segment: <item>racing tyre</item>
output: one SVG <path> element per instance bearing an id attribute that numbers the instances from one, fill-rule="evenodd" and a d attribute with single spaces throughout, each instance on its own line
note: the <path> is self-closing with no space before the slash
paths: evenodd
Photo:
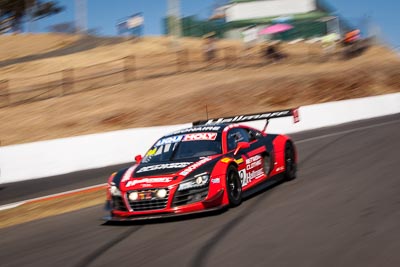
<path id="1" fill-rule="evenodd" d="M 296 178 L 296 174 L 297 168 L 295 158 L 295 150 L 293 145 L 292 142 L 286 142 L 285 147 L 285 168 L 284 177 L 287 182 Z"/>
<path id="2" fill-rule="evenodd" d="M 242 187 L 240 179 L 240 177 L 236 168 L 232 165 L 231 164 L 228 168 L 227 172 L 226 181 L 226 188 L 230 206 L 233 207 L 237 206 L 241 203 L 242 199 Z"/>

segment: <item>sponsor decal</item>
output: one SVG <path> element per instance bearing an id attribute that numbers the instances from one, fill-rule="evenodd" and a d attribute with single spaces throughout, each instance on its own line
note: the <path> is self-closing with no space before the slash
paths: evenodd
<path id="1" fill-rule="evenodd" d="M 246 168 L 238 172 L 241 179 L 242 185 L 243 186 L 245 186 L 250 183 L 255 179 L 257 179 L 261 178 L 264 174 L 263 169 L 261 168 L 254 170 L 256 168 L 262 165 L 262 158 L 260 155 L 256 155 L 247 159 L 246 160 Z"/>
<path id="2" fill-rule="evenodd" d="M 289 116 L 292 114 L 292 110 L 282 110 L 284 111 L 270 112 L 257 114 L 247 115 L 243 115 L 232 117 L 213 119 L 207 120 L 205 124 L 224 123 L 240 122 L 256 120 L 257 120 L 280 117 Z"/>
<path id="3" fill-rule="evenodd" d="M 246 169 L 242 169 L 244 170 L 240 170 L 239 173 L 240 179 L 241 177 L 242 186 L 245 186 L 250 183 L 255 179 L 257 179 L 261 178 L 264 174 L 263 170 L 261 169 L 260 169 L 253 171 L 247 172 Z"/>
<path id="4" fill-rule="evenodd" d="M 211 178 L 211 182 L 215 184 L 218 183 L 220 183 L 220 178 L 213 178 L 212 180 Z"/>
<path id="5" fill-rule="evenodd" d="M 150 200 L 154 197 L 153 196 L 152 192 L 139 192 L 138 195 L 138 200 Z"/>
<path id="6" fill-rule="evenodd" d="M 143 183 L 147 184 L 156 183 L 167 183 L 172 181 L 172 178 L 170 177 L 161 177 L 157 178 L 147 178 L 137 179 L 131 180 L 126 183 L 126 187 L 134 186 L 138 184 L 143 184 Z"/>
<path id="7" fill-rule="evenodd" d="M 229 158 L 222 158 L 220 161 L 224 163 L 226 163 L 230 162 L 231 159 Z"/>
<path id="8" fill-rule="evenodd" d="M 257 179 L 261 178 L 264 174 L 263 170 L 261 169 L 260 169 L 250 172 L 247 173 L 247 180 L 249 184 L 253 179 Z"/>
<path id="9" fill-rule="evenodd" d="M 136 168 L 138 166 L 136 165 L 131 167 L 124 173 L 122 180 L 120 181 L 123 182 L 124 182 L 130 179 L 132 175 L 132 174 Z"/>
<path id="10" fill-rule="evenodd" d="M 163 164 L 153 165 L 140 168 L 137 172 L 138 173 L 151 171 L 158 170 L 167 169 L 171 169 L 184 168 L 192 163 L 193 162 L 176 162 L 178 163 L 173 163 Z"/>
<path id="11" fill-rule="evenodd" d="M 196 169 L 205 163 L 211 160 L 211 158 L 207 157 L 206 157 L 186 168 L 181 172 L 179 174 L 183 176 L 185 176 L 192 172 L 192 171 Z"/>
<path id="12" fill-rule="evenodd" d="M 198 127 L 194 127 L 181 130 L 175 132 L 172 134 L 180 134 L 185 133 L 198 132 L 215 131 L 219 131 L 221 127 L 219 126 L 200 126 Z"/>
<path id="13" fill-rule="evenodd" d="M 154 149 L 150 149 L 147 153 L 146 156 L 150 156 L 154 155 L 157 151 L 157 150 L 156 146 Z"/>
<path id="14" fill-rule="evenodd" d="M 262 157 L 259 155 L 255 155 L 257 156 L 251 157 L 248 159 L 246 159 L 246 169 L 249 170 L 250 170 L 261 165 L 262 165 Z"/>
<path id="15" fill-rule="evenodd" d="M 299 113 L 299 109 L 297 108 L 295 109 L 293 109 L 292 112 L 294 120 L 294 123 L 298 123 L 300 120 Z"/>
<path id="16" fill-rule="evenodd" d="M 155 144 L 156 147 L 161 146 L 167 144 L 177 143 L 181 141 L 183 137 L 183 135 L 175 135 L 177 136 L 172 136 L 161 139 Z"/>
<path id="17" fill-rule="evenodd" d="M 239 158 L 241 159 L 237 159 L 234 161 L 238 164 L 240 164 L 244 162 L 243 158 Z"/>
<path id="18" fill-rule="evenodd" d="M 182 141 L 189 141 L 206 140 L 215 140 L 217 136 L 217 133 L 213 132 L 202 132 L 200 133 L 196 133 L 186 134 L 184 137 Z"/>

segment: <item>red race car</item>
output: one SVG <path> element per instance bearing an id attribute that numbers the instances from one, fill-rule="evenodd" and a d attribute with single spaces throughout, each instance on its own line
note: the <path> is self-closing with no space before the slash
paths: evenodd
<path id="1" fill-rule="evenodd" d="M 297 109 L 279 111 L 245 115 L 194 122 L 192 127 L 180 130 L 165 136 L 158 140 L 147 152 L 144 156 L 137 156 L 135 164 L 129 168 L 121 170 L 111 175 L 108 182 L 107 195 L 107 205 L 110 211 L 110 215 L 104 218 L 108 221 L 118 221 L 147 219 L 187 214 L 213 210 L 239 205 L 244 197 L 275 182 L 280 179 L 291 180 L 296 177 L 296 170 L 297 158 L 295 145 L 287 135 L 271 134 L 264 133 L 269 119 L 292 116 L 298 121 L 298 114 Z M 266 119 L 266 124 L 263 131 L 237 123 Z"/>

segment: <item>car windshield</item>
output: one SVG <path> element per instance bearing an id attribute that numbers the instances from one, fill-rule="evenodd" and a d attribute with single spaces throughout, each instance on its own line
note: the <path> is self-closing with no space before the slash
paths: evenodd
<path id="1" fill-rule="evenodd" d="M 162 138 L 155 143 L 152 148 L 148 150 L 141 163 L 153 163 L 171 161 L 199 157 L 203 157 L 222 153 L 221 148 L 221 141 L 218 133 L 214 132 L 206 133 L 203 132 L 199 133 L 192 133 L 184 135 L 176 135 Z"/>

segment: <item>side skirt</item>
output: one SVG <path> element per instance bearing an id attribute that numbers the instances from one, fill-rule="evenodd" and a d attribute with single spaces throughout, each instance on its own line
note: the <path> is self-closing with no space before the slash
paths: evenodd
<path id="1" fill-rule="evenodd" d="M 283 174 L 278 174 L 262 182 L 254 187 L 251 188 L 243 192 L 243 198 L 247 199 L 247 198 L 251 197 L 251 196 L 261 192 L 262 191 L 269 189 L 283 182 L 284 180 Z"/>

